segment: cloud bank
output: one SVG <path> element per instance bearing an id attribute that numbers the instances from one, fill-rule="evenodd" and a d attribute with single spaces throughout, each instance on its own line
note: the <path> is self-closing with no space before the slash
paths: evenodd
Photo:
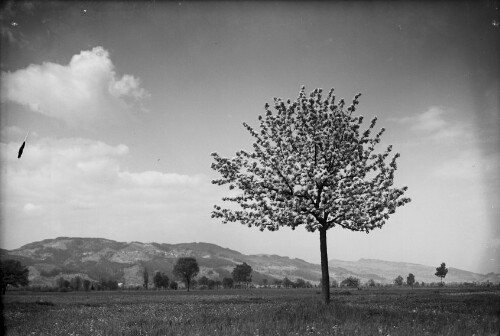
<path id="1" fill-rule="evenodd" d="M 14 102 L 27 107 L 30 111 L 63 121 L 72 127 L 91 126 L 100 122 L 110 122 L 125 117 L 133 111 L 142 109 L 142 103 L 150 94 L 141 87 L 140 80 L 132 75 L 126 74 L 118 78 L 108 51 L 101 47 L 96 47 L 91 50 L 84 51 L 72 57 L 68 65 L 64 65 L 48 62 L 38 65 L 33 64 L 24 69 L 11 72 L 2 72 L 1 97 L 2 101 Z"/>
<path id="2" fill-rule="evenodd" d="M 129 155 L 129 148 L 123 144 L 113 146 L 99 141 L 77 138 L 43 138 L 33 137 L 22 158 L 18 160 L 16 155 L 19 143 L 0 143 L 2 197 L 3 205 L 2 209 L 3 237 L 23 237 L 26 242 L 33 233 L 33 240 L 37 240 L 35 233 L 49 237 L 63 235 L 88 236 L 114 236 L 120 238 L 120 232 L 138 232 L 137 240 L 141 233 L 161 232 L 171 230 L 175 232 L 174 227 L 185 224 L 186 232 L 190 232 L 189 225 L 197 228 L 210 218 L 210 208 L 214 200 L 210 200 L 212 188 L 209 179 L 202 175 L 187 175 L 154 171 L 131 172 L 121 167 L 120 161 Z"/>

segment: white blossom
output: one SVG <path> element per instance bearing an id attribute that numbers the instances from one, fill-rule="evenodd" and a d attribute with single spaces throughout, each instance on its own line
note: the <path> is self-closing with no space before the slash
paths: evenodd
<path id="1" fill-rule="evenodd" d="M 389 161 L 392 145 L 382 153 L 375 153 L 375 148 L 384 132 L 384 127 L 371 137 L 378 118 L 373 118 L 368 128 L 361 132 L 363 117 L 353 115 L 360 93 L 356 95 L 351 105 L 344 110 L 345 103 L 342 98 L 336 105 L 332 89 L 326 98 L 322 96 L 322 89 L 316 89 L 307 97 L 303 86 L 296 101 L 275 98 L 273 109 L 267 103 L 265 116 L 259 116 L 259 132 L 244 122 L 244 126 L 254 138 L 253 152 L 238 151 L 232 159 L 222 158 L 216 153 L 212 153 L 214 161 L 211 167 L 223 176 L 212 183 L 219 185 L 226 185 L 239 191 L 237 196 L 222 199 L 239 205 L 239 209 L 215 206 L 212 217 L 221 218 L 224 223 L 238 221 L 245 225 L 274 231 L 283 226 L 296 227 L 303 224 L 308 231 L 339 226 L 355 231 L 369 231 L 383 226 L 395 209 L 409 202 L 409 198 L 403 197 L 407 187 L 395 188 L 393 182 L 398 152 Z"/>

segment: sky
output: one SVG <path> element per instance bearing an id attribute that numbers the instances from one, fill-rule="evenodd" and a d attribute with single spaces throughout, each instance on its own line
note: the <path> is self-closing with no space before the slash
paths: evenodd
<path id="1" fill-rule="evenodd" d="M 377 115 L 377 127 L 387 128 L 378 152 L 391 143 L 400 156 L 394 185 L 407 186 L 412 202 L 399 209 L 383 227 L 367 234 L 335 228 L 328 231 L 328 259 L 353 260 L 364 258 L 411 262 L 438 267 L 444 261 L 447 266 L 481 273 L 500 272 L 500 66 L 499 1 L 422 2 L 217 2 L 118 1 L 24 2 L 4 3 L 0 14 L 1 36 L 1 103 L 0 108 L 1 208 L 0 247 L 12 250 L 30 242 L 59 237 L 98 237 L 116 240 L 167 243 L 208 242 L 249 254 L 275 254 L 320 263 L 319 233 L 309 233 L 303 228 L 264 232 L 235 223 L 224 224 L 210 216 L 214 205 L 229 191 L 210 182 L 220 176 L 211 169 L 212 151 L 231 158 L 239 149 L 251 149 L 252 138 L 242 125 L 243 121 L 255 126 L 266 102 L 272 103 L 274 97 L 296 99 L 303 84 L 307 90 L 335 88 L 336 95 L 350 101 L 358 92 L 362 93 L 357 112 L 368 120 Z M 24 153 L 18 160 L 18 150 L 29 131 Z"/>

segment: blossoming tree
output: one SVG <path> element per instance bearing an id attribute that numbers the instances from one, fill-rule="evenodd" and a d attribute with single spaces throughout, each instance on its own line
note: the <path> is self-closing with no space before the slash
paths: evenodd
<path id="1" fill-rule="evenodd" d="M 396 152 L 391 158 L 392 145 L 381 153 L 375 153 L 375 147 L 380 141 L 385 128 L 372 135 L 376 122 L 375 117 L 364 132 L 360 130 L 363 120 L 363 116 L 353 116 L 361 94 L 357 94 L 351 104 L 347 107 L 343 99 L 336 101 L 333 88 L 325 98 L 321 89 L 317 89 L 307 95 L 303 86 L 296 101 L 274 98 L 273 112 L 269 104 L 265 105 L 265 115 L 259 117 L 260 124 L 258 132 L 246 123 L 242 124 L 254 138 L 253 151 L 239 150 L 234 158 L 224 158 L 213 152 L 212 168 L 220 173 L 222 177 L 211 182 L 218 185 L 227 185 L 232 192 L 222 199 L 236 205 L 224 208 L 215 204 L 212 217 L 222 219 L 222 223 L 239 222 L 250 227 L 255 226 L 262 231 L 266 229 L 274 231 L 284 226 L 294 228 L 303 224 L 308 232 L 319 231 L 322 275 L 322 292 L 326 303 L 330 302 L 327 244 L 327 230 L 338 227 L 354 231 L 368 232 L 376 228 L 381 228 L 396 208 L 410 202 L 409 198 L 403 197 L 407 187 L 397 188 L 393 186 L 394 174 L 397 168 L 396 161 L 399 156 Z"/>

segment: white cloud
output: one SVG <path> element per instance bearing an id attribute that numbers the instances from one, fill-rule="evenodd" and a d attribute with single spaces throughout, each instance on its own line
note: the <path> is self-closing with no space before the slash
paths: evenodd
<path id="1" fill-rule="evenodd" d="M 107 188 L 115 186 L 117 188 L 155 188 L 178 187 L 199 187 L 203 182 L 203 177 L 153 171 L 135 172 L 124 171 L 120 167 L 119 159 L 129 154 L 129 148 L 123 144 L 112 146 L 99 141 L 79 138 L 66 138 L 62 139 L 46 138 L 32 138 L 21 160 L 17 160 L 18 143 L 0 144 L 4 178 L 8 177 L 7 185 L 13 188 L 25 184 L 32 184 L 34 190 L 40 189 L 42 183 L 49 188 L 43 191 L 56 190 L 59 183 L 65 190 L 78 188 L 87 189 L 96 189 L 101 183 Z M 82 193 L 72 192 L 76 196 Z M 113 190 L 106 189 L 108 194 Z M 51 177 L 42 182 L 47 176 Z M 14 181 L 20 183 L 15 186 Z"/>
<path id="2" fill-rule="evenodd" d="M 28 213 L 32 213 L 35 212 L 39 210 L 41 210 L 41 206 L 30 203 L 26 203 L 23 208 L 24 212 Z"/>
<path id="3" fill-rule="evenodd" d="M 193 176 L 174 174 L 167 174 L 155 171 L 147 171 L 139 173 L 122 172 L 118 174 L 122 180 L 126 185 L 134 187 L 149 188 L 160 188 L 172 186 L 196 186 L 201 182 L 201 176 Z"/>
<path id="4" fill-rule="evenodd" d="M 122 168 L 120 163 L 129 153 L 128 147 L 122 144 L 113 146 L 97 141 L 75 138 L 58 139 L 33 137 L 26 148 L 23 157 L 18 161 L 17 156 L 18 143 L 0 143 L 2 199 L 2 213 L 5 225 L 3 235 L 20 237 L 27 226 L 36 228 L 43 235 L 31 238 L 35 240 L 58 235 L 93 236 L 108 236 L 110 231 L 129 235 L 127 239 L 135 239 L 134 232 L 141 230 L 148 232 L 174 231 L 183 225 L 185 231 L 191 225 L 202 225 L 204 220 L 209 220 L 211 207 L 220 197 L 213 197 L 209 179 L 202 175 L 188 175 L 155 171 L 130 172 Z"/>
<path id="5" fill-rule="evenodd" d="M 140 85 L 140 80 L 133 76 L 126 74 L 118 78 L 111 60 L 108 51 L 101 47 L 96 47 L 91 50 L 85 51 L 73 56 L 67 66 L 49 62 L 39 65 L 33 64 L 24 69 L 2 73 L 2 101 L 10 101 L 26 106 L 31 111 L 42 114 L 48 117 L 59 119 L 74 127 L 81 126 L 88 127 L 97 123 L 108 121 L 112 122 L 128 116 L 134 108 L 140 109 L 142 101 L 149 95 Z"/>
<path id="6" fill-rule="evenodd" d="M 463 122 L 450 121 L 451 112 L 443 107 L 431 106 L 425 111 L 417 115 L 402 118 L 395 120 L 397 122 L 410 125 L 410 130 L 419 135 L 431 141 L 441 143 L 448 143 L 458 141 L 462 142 L 467 141 L 471 141 L 473 137 L 473 128 L 469 125 Z"/>
<path id="7" fill-rule="evenodd" d="M 417 131 L 421 131 L 432 132 L 441 131 L 447 124 L 443 118 L 444 111 L 441 107 L 432 106 L 426 111 L 413 118 L 413 122 L 412 129 Z"/>

